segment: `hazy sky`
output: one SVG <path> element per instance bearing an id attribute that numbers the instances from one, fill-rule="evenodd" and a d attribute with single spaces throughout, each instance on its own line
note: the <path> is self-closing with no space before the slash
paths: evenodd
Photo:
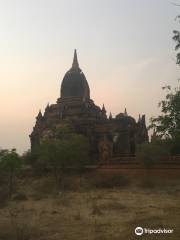
<path id="1" fill-rule="evenodd" d="M 71 0 L 0 0 L 0 92 L 1 96 L 0 107 L 0 147 L 5 148 L 16 147 L 20 153 L 30 148 L 29 135 L 32 130 L 39 108 L 43 111 L 48 102 L 54 104 L 59 96 L 61 81 L 66 71 L 71 67 L 74 48 L 77 48 L 79 63 L 89 83 L 91 91 L 91 98 L 99 105 L 105 104 L 107 112 L 111 111 L 114 116 L 126 107 L 129 114 L 137 119 L 139 113 L 146 114 L 147 119 L 158 114 L 157 104 L 164 96 L 161 87 L 167 84 L 176 85 L 179 77 L 179 69 L 175 63 L 174 43 L 172 39 L 172 31 L 179 27 L 174 18 L 180 13 L 180 8 L 173 6 L 170 0 Z"/>

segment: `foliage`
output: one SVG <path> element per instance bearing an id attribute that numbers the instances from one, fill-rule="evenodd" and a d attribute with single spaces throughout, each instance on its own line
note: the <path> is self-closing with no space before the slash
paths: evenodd
<path id="1" fill-rule="evenodd" d="M 176 51 L 178 51 L 180 47 L 180 31 L 176 30 L 174 30 L 173 33 L 173 39 L 176 43 L 175 48 Z M 176 62 L 179 66 L 180 64 L 180 52 L 177 52 L 176 58 L 177 62 Z M 176 20 L 180 20 L 180 16 L 178 16 L 177 15 Z"/>
<path id="2" fill-rule="evenodd" d="M 32 153 L 29 149 L 28 151 L 24 152 L 22 156 L 22 159 L 23 163 L 29 165 L 34 166 L 34 165 L 36 162 L 38 158 L 38 156 L 37 152 L 33 151 Z"/>
<path id="3" fill-rule="evenodd" d="M 153 167 L 154 164 L 158 163 L 161 158 L 166 157 L 169 155 L 169 142 L 164 140 L 165 141 L 159 140 L 157 140 L 157 141 L 149 143 L 145 143 L 138 146 L 137 150 L 137 154 L 136 155 L 139 160 L 143 163 L 146 168 L 150 168 Z"/>
<path id="4" fill-rule="evenodd" d="M 180 86 L 179 86 L 173 90 L 172 90 L 170 86 L 165 86 L 167 87 L 163 87 L 163 90 L 167 90 L 166 98 L 159 103 L 159 107 L 161 107 L 161 112 L 163 113 L 159 116 L 154 118 L 151 118 L 151 123 L 149 127 L 150 128 L 154 128 L 159 136 L 160 139 L 164 139 L 168 140 L 171 147 L 170 151 L 172 155 L 180 154 Z M 177 62 L 176 62 L 179 66 L 180 64 L 180 51 L 179 53 L 180 45 L 180 31 L 174 30 L 173 33 L 173 39 L 176 43 L 175 50 L 178 51 L 176 56 Z M 176 19 L 180 20 L 180 16 L 177 16 Z"/>
<path id="5" fill-rule="evenodd" d="M 166 95 L 166 99 L 160 102 L 159 105 L 161 108 L 162 115 L 159 116 L 151 119 L 151 128 L 155 128 L 157 132 L 160 136 L 161 138 L 163 137 L 166 139 L 172 138 L 176 138 L 179 134 L 180 136 L 180 87 L 174 89 L 176 90 L 172 91 L 170 86 L 167 86 L 162 89 L 166 89 L 168 90 L 168 94 Z"/>
<path id="6" fill-rule="evenodd" d="M 6 170 L 16 170 L 20 168 L 21 166 L 21 161 L 20 157 L 16 151 L 16 149 L 11 149 L 13 150 L 2 150 L 0 156 L 1 154 L 0 161 L 0 167 Z"/>
<path id="7" fill-rule="evenodd" d="M 16 172 L 20 169 L 22 164 L 21 159 L 17 152 L 16 153 L 16 149 L 11 149 L 13 150 L 1 150 L 0 155 L 0 168 L 8 174 L 9 178 L 9 196 L 11 197 L 12 194 L 14 189 L 15 180 L 15 176 Z"/>
<path id="8" fill-rule="evenodd" d="M 46 167 L 52 169 L 53 174 L 55 178 L 57 184 L 62 180 L 62 176 L 68 167 L 72 167 L 76 169 L 79 173 L 83 173 L 82 172 L 86 163 L 88 163 L 89 149 L 89 145 L 87 140 L 86 137 L 82 136 L 82 135 L 64 131 L 64 127 L 62 130 L 64 132 L 58 131 L 59 138 L 56 138 L 43 141 L 40 146 L 39 151 L 39 160 L 37 160 L 45 166 L 43 167 Z"/>
<path id="9" fill-rule="evenodd" d="M 85 165 L 88 164 L 89 158 L 89 144 L 87 138 L 79 134 L 73 134 L 71 137 L 71 138 L 68 143 L 69 145 L 69 149 L 70 153 L 69 160 L 70 165 L 75 167 L 80 173 L 82 172 Z"/>
<path id="10" fill-rule="evenodd" d="M 54 133 L 55 138 L 62 139 L 69 139 L 71 137 L 74 130 L 73 130 L 72 126 L 66 123 L 67 124 L 63 124 L 62 126 L 62 123 L 59 127 L 58 125 L 56 126 L 52 129 Z"/>
<path id="11" fill-rule="evenodd" d="M 151 118 L 151 123 L 149 127 L 150 128 L 154 128 L 156 131 L 160 139 L 164 139 L 168 140 L 172 143 L 172 147 L 171 152 L 174 154 L 180 154 L 180 87 L 178 87 L 173 90 L 172 91 L 170 86 L 167 86 L 162 89 L 166 89 L 168 92 L 165 99 L 159 103 L 159 107 L 161 107 L 161 112 L 163 113 L 159 116 L 154 118 Z"/>

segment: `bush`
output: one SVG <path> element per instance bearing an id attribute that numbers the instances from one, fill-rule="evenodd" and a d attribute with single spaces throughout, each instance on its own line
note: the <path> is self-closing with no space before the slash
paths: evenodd
<path id="1" fill-rule="evenodd" d="M 139 160 L 143 163 L 146 168 L 150 168 L 154 166 L 152 165 L 159 163 L 160 160 L 164 157 L 166 157 L 170 155 L 170 147 L 168 143 L 169 142 L 163 141 L 156 141 L 154 142 L 142 144 L 138 146 L 136 155 Z"/>
<path id="2" fill-rule="evenodd" d="M 76 173 L 77 172 L 81 175 L 84 169 L 84 167 L 88 162 L 89 151 L 89 147 L 87 138 L 79 134 L 72 133 L 61 139 L 53 139 L 47 140 L 42 142 L 39 148 L 39 156 L 36 165 L 40 166 L 41 169 L 46 168 L 50 169 L 52 174 L 54 177 L 57 186 L 58 188 L 63 179 L 63 176 L 66 171 L 69 167 L 72 168 L 76 169 Z"/>
<path id="3" fill-rule="evenodd" d="M 24 152 L 22 156 L 23 163 L 27 165 L 34 166 L 36 163 L 38 159 L 38 155 L 36 151 L 32 152 L 29 150 L 25 152 Z"/>
<path id="4" fill-rule="evenodd" d="M 15 178 L 16 174 L 20 169 L 22 165 L 21 159 L 17 152 L 16 153 L 16 149 L 11 149 L 13 150 L 7 150 L 1 151 L 0 158 L 0 166 L 1 170 L 5 172 L 7 175 L 8 180 L 9 184 L 9 196 L 11 197 L 12 194 L 14 190 L 15 184 Z"/>

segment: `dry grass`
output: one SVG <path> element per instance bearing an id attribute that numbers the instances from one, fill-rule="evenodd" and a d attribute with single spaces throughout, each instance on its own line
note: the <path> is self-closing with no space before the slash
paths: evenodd
<path id="1" fill-rule="evenodd" d="M 130 185 L 130 179 L 123 175 L 117 174 L 114 173 L 114 174 L 109 175 L 105 174 L 101 174 L 93 176 L 93 179 L 91 180 L 92 186 L 95 186 L 97 188 L 101 188 L 99 189 L 106 188 L 111 188 L 109 189 L 116 187 L 126 187 Z"/>
<path id="2" fill-rule="evenodd" d="M 172 236 L 158 236 L 158 239 L 167 239 L 180 240 L 180 232 L 179 228 L 180 222 L 180 182 L 177 180 L 161 186 L 159 182 L 157 187 L 149 188 L 141 187 L 141 185 L 129 185 L 121 187 L 109 188 L 97 188 L 86 186 L 84 181 L 82 186 L 74 190 L 62 191 L 62 189 L 52 189 L 53 181 L 50 177 L 45 177 L 38 179 L 25 179 L 19 183 L 19 189 L 26 194 L 28 200 L 15 201 L 7 203 L 7 205 L 0 209 L 0 240 L 57 240 L 61 239 L 66 240 L 102 240 L 137 239 L 133 231 L 136 226 L 160 228 L 158 227 L 169 227 L 174 228 L 175 232 Z M 151 236 L 147 239 L 156 239 Z M 38 196 L 38 199 L 33 196 Z"/>
<path id="3" fill-rule="evenodd" d="M 30 212 L 22 206 L 20 208 L 15 204 L 11 202 L 6 209 L 6 214 L 4 217 L 4 221 L 1 222 L 0 229 L 0 239 L 5 240 L 29 240 L 40 236 L 41 234 L 39 229 L 38 228 L 38 223 L 32 221 L 32 217 Z"/>

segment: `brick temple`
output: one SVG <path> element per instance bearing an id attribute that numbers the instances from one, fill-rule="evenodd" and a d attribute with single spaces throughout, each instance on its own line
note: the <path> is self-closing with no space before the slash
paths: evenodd
<path id="1" fill-rule="evenodd" d="M 76 50 L 75 51 L 72 66 L 65 74 L 61 83 L 60 96 L 55 104 L 47 105 L 43 114 L 40 110 L 37 116 L 35 125 L 31 134 L 30 133 L 31 147 L 32 151 L 38 147 L 44 139 L 49 139 L 53 138 L 52 129 L 66 125 L 71 126 L 74 132 L 86 136 L 89 142 L 91 159 L 96 159 L 100 161 L 109 161 L 115 157 L 122 156 L 134 156 L 136 152 L 136 146 L 141 143 L 148 142 L 148 133 L 145 120 L 145 114 L 136 121 L 132 116 L 129 116 L 126 110 L 122 113 L 118 113 L 114 118 L 111 113 L 107 116 L 106 110 L 104 105 L 101 107 L 97 106 L 91 98 L 89 85 L 84 74 L 79 66 Z"/>

